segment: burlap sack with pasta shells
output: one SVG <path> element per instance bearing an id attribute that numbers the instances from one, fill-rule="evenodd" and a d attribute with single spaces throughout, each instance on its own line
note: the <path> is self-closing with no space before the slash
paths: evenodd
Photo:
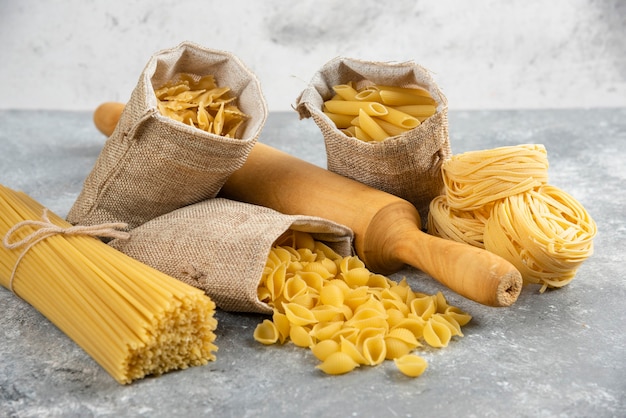
<path id="1" fill-rule="evenodd" d="M 257 291 L 265 264 L 273 243 L 289 229 L 311 233 L 315 239 L 323 242 L 342 256 L 352 255 L 352 232 L 349 228 L 321 218 L 296 215 L 286 215 L 268 208 L 221 198 L 215 198 L 182 208 L 154 219 L 130 231 L 130 240 L 112 240 L 109 245 L 134 258 L 186 283 L 205 291 L 219 308 L 230 311 L 272 313 L 272 308 L 258 299 Z"/>
<path id="2" fill-rule="evenodd" d="M 326 149 L 328 170 L 405 199 L 415 205 L 421 215 L 422 226 L 426 226 L 429 204 L 432 199 L 442 193 L 443 187 L 441 165 L 451 154 L 448 131 L 447 100 L 426 69 L 412 62 L 395 63 L 375 62 L 339 57 L 328 62 L 317 71 L 308 86 L 297 99 L 296 109 L 301 119 L 312 117 L 323 134 Z M 366 142 L 347 136 L 338 130 L 335 125 L 323 112 L 323 103 L 334 95 L 333 86 L 350 82 L 357 83 L 367 81 L 375 84 L 425 88 L 437 103 L 437 112 L 417 127 L 403 134 L 378 142 Z"/>
<path id="3" fill-rule="evenodd" d="M 126 222 L 133 228 L 172 210 L 216 196 L 229 175 L 242 166 L 259 136 L 267 116 L 266 103 L 256 76 L 231 53 L 207 49 L 185 41 L 176 47 L 158 52 L 152 56 L 145 67 L 113 133 L 108 139 L 97 160 L 67 218 L 70 223 L 88 225 L 110 222 Z M 239 139 L 228 138 L 210 133 L 162 115 L 157 108 L 156 90 L 182 73 L 187 73 L 195 76 L 214 75 L 219 86 L 228 87 L 236 97 L 239 109 L 250 116 L 242 130 Z"/>

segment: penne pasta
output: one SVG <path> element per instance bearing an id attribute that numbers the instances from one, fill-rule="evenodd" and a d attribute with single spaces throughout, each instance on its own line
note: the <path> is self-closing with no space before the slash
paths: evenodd
<path id="1" fill-rule="evenodd" d="M 382 141 L 390 135 L 370 116 L 362 109 L 360 109 L 359 114 L 359 124 L 360 128 L 364 130 L 367 135 L 376 141 Z"/>
<path id="2" fill-rule="evenodd" d="M 372 116 L 381 116 L 387 114 L 388 110 L 384 105 L 374 102 L 352 101 L 337 100 L 325 101 L 324 110 L 328 112 L 347 115 L 352 115 L 356 116 L 359 115 L 359 110 L 362 109 L 368 114 Z"/>
<path id="3" fill-rule="evenodd" d="M 435 105 L 435 100 L 428 96 L 423 96 L 405 92 L 388 90 L 381 90 L 378 92 L 381 99 L 382 103 L 392 106 L 407 105 Z"/>
<path id="4" fill-rule="evenodd" d="M 372 119 L 376 121 L 389 135 L 390 136 L 394 136 L 399 135 L 411 129 L 398 126 L 377 117 L 373 117 Z"/>
<path id="5" fill-rule="evenodd" d="M 432 116 L 436 111 L 435 106 L 431 105 L 406 105 L 404 106 L 394 106 L 394 109 L 418 118 L 426 118 Z"/>
<path id="6" fill-rule="evenodd" d="M 391 107 L 387 107 L 387 113 L 382 115 L 378 116 L 379 118 L 397 126 L 408 129 L 412 129 L 420 125 L 421 122 L 415 117 Z"/>
<path id="7" fill-rule="evenodd" d="M 341 85 L 337 85 L 333 87 L 333 89 L 338 96 L 347 101 L 351 101 L 355 100 L 355 97 L 358 93 L 351 85 L 347 84 L 343 84 Z"/>
<path id="8" fill-rule="evenodd" d="M 340 129 L 344 129 L 350 127 L 355 116 L 350 115 L 334 113 L 325 111 L 324 114 Z"/>

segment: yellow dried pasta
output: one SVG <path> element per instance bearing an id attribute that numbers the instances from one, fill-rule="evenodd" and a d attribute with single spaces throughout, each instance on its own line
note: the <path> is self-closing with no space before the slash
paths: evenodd
<path id="1" fill-rule="evenodd" d="M 231 138 L 239 138 L 238 132 L 249 117 L 236 106 L 237 97 L 232 95 L 229 87 L 218 87 L 214 75 L 209 75 L 198 77 L 188 74 L 180 74 L 177 78 L 155 90 L 157 101 L 157 107 L 162 115 L 213 134 Z"/>
<path id="2" fill-rule="evenodd" d="M 342 132 L 348 136 L 367 142 L 380 142 L 390 137 L 400 135 L 409 130 L 417 127 L 423 121 L 436 113 L 437 103 L 426 89 L 394 86 L 377 85 L 365 80 L 360 82 L 358 88 L 355 82 L 332 86 L 335 93 L 330 99 L 324 101 L 323 112 L 335 125 Z"/>
<path id="3" fill-rule="evenodd" d="M 441 165 L 446 193 L 431 201 L 427 227 L 430 234 L 444 238 L 466 243 L 495 253 L 512 263 L 520 272 L 525 284 L 540 284 L 540 294 L 548 288 L 556 288 L 564 286 L 573 280 L 579 267 L 593 252 L 593 239 L 597 232 L 596 224 L 582 205 L 566 192 L 548 184 L 548 161 L 545 146 L 538 144 L 525 144 L 460 154 L 455 156 Z"/>
<path id="4" fill-rule="evenodd" d="M 342 257 L 321 242 L 313 240 L 310 234 L 291 230 L 277 241 L 269 254 L 258 290 L 259 298 L 274 308 L 273 320 L 265 319 L 256 329 L 253 337 L 263 344 L 291 342 L 298 346 L 308 348 L 321 363 L 316 367 L 328 374 L 344 374 L 361 365 L 375 366 L 387 360 L 406 359 L 399 363 L 399 370 L 409 376 L 418 376 L 425 368 L 425 360 L 417 361 L 408 355 L 423 345 L 434 347 L 446 347 L 455 336 L 462 337 L 461 327 L 470 322 L 471 316 L 460 309 L 449 305 L 442 293 L 428 295 L 412 291 L 405 278 L 398 283 L 382 275 L 370 272 L 359 258 L 354 256 Z M 284 279 L 276 281 L 276 271 L 285 272 Z"/>

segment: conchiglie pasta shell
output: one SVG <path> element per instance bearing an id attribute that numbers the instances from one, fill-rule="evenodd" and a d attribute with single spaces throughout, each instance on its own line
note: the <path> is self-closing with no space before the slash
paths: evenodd
<path id="1" fill-rule="evenodd" d="M 445 297 L 442 292 L 438 291 L 434 297 L 436 305 L 436 312 L 439 313 L 444 313 L 449 306 Z"/>
<path id="2" fill-rule="evenodd" d="M 291 303 L 299 305 L 309 310 L 313 308 L 317 303 L 319 299 L 318 295 L 309 291 L 292 299 Z"/>
<path id="3" fill-rule="evenodd" d="M 446 309 L 445 313 L 446 315 L 455 319 L 460 326 L 464 326 L 471 321 L 472 316 L 464 312 L 460 309 L 456 307 L 450 306 Z"/>
<path id="4" fill-rule="evenodd" d="M 405 317 L 409 314 L 410 310 L 408 305 L 402 301 L 397 300 L 393 299 L 382 299 L 382 303 L 387 311 L 393 310 L 398 311 Z"/>
<path id="5" fill-rule="evenodd" d="M 382 328 L 368 328 L 359 330 L 355 328 L 358 332 L 357 337 L 355 344 L 362 350 L 365 340 L 372 337 L 381 337 L 381 338 L 385 336 L 387 331 Z"/>
<path id="6" fill-rule="evenodd" d="M 320 241 L 315 241 L 314 252 L 318 255 L 317 259 L 324 258 L 332 261 L 339 260 L 342 258 L 340 255 L 327 245 Z"/>
<path id="7" fill-rule="evenodd" d="M 406 318 L 402 320 L 395 324 L 394 328 L 403 328 L 408 330 L 412 332 L 416 339 L 419 339 L 423 337 L 423 333 L 424 327 L 426 323 L 421 317 L 413 317 L 411 318 Z"/>
<path id="8" fill-rule="evenodd" d="M 382 334 L 381 335 L 367 338 L 364 340 L 362 349 L 363 355 L 369 365 L 374 365 L 381 364 L 385 360 L 386 356 L 386 346 L 385 341 Z"/>
<path id="9" fill-rule="evenodd" d="M 323 304 L 312 307 L 311 311 L 317 319 L 321 322 L 326 322 L 343 321 L 343 316 L 342 312 L 339 307 L 334 306 L 330 305 L 323 305 Z"/>
<path id="10" fill-rule="evenodd" d="M 339 329 L 336 333 L 332 335 L 331 339 L 336 340 L 334 341 L 340 342 L 342 338 L 350 341 L 356 344 L 358 343 L 358 338 L 360 334 L 360 330 L 352 327 L 348 327 L 344 325 L 341 329 Z"/>
<path id="11" fill-rule="evenodd" d="M 404 303 L 404 297 L 403 297 L 395 291 L 393 289 L 397 288 L 399 286 L 394 286 L 394 287 L 382 290 L 380 296 L 382 301 L 389 300 L 397 301 L 403 303 Z"/>
<path id="12" fill-rule="evenodd" d="M 425 296 L 413 299 L 410 303 L 410 311 L 417 316 L 422 318 L 426 320 L 433 314 L 436 312 L 436 307 L 434 299 L 430 296 Z"/>
<path id="13" fill-rule="evenodd" d="M 345 297 L 343 290 L 335 284 L 331 283 L 327 283 L 320 291 L 320 302 L 327 305 L 338 307 L 343 306 Z"/>
<path id="14" fill-rule="evenodd" d="M 298 263 L 303 260 L 301 260 L 301 253 L 295 248 L 291 246 L 284 246 L 281 248 L 289 252 L 290 256 L 290 262 L 293 263 Z"/>
<path id="15" fill-rule="evenodd" d="M 297 251 L 300 255 L 300 261 L 305 262 L 311 262 L 315 261 L 317 256 L 314 252 L 307 248 L 298 248 Z"/>
<path id="16" fill-rule="evenodd" d="M 327 282 L 327 285 L 331 284 L 336 286 L 340 288 L 344 294 L 344 297 L 346 297 L 352 293 L 352 289 L 350 288 L 346 282 L 340 279 L 332 279 Z"/>
<path id="17" fill-rule="evenodd" d="M 399 371 L 405 375 L 411 377 L 417 377 L 421 375 L 427 369 L 428 365 L 425 359 L 419 356 L 413 354 L 409 354 L 393 360 Z"/>
<path id="18" fill-rule="evenodd" d="M 294 248 L 306 248 L 312 251 L 315 249 L 315 241 L 312 235 L 308 233 L 300 231 L 295 231 L 294 229 L 293 233 L 294 239 Z"/>
<path id="19" fill-rule="evenodd" d="M 363 268 L 354 268 L 347 271 L 341 273 L 343 279 L 349 286 L 354 287 L 364 286 L 368 284 L 371 273 L 367 268 L 361 267 Z"/>
<path id="20" fill-rule="evenodd" d="M 340 351 L 340 343 L 334 340 L 323 340 L 315 344 L 310 348 L 314 356 L 321 361 L 323 361 L 331 354 Z"/>
<path id="21" fill-rule="evenodd" d="M 449 327 L 451 332 L 452 336 L 463 336 L 460 325 L 456 321 L 455 319 L 444 314 L 439 314 L 439 313 L 432 316 L 430 320 L 434 321 L 439 322 Z"/>
<path id="22" fill-rule="evenodd" d="M 361 305 L 367 301 L 371 296 L 368 292 L 368 288 L 363 286 L 353 289 L 345 296 L 344 300 L 344 304 L 350 307 L 351 311 L 355 311 L 357 307 Z"/>
<path id="23" fill-rule="evenodd" d="M 287 301 L 291 301 L 295 298 L 304 294 L 308 291 L 308 286 L 306 282 L 300 277 L 297 275 L 286 280 L 285 285 L 283 291 L 284 296 Z"/>
<path id="24" fill-rule="evenodd" d="M 339 266 L 341 273 L 345 273 L 352 269 L 361 268 L 365 268 L 365 263 L 356 256 L 349 256 L 341 259 Z"/>
<path id="25" fill-rule="evenodd" d="M 348 354 L 341 352 L 336 352 L 329 355 L 321 364 L 316 367 L 324 372 L 324 373 L 334 375 L 344 374 L 350 372 L 360 365 Z"/>
<path id="26" fill-rule="evenodd" d="M 291 247 L 283 247 L 277 246 L 272 249 L 272 252 L 277 259 L 281 263 L 287 264 L 293 261 L 297 260 L 289 249 Z"/>
<path id="27" fill-rule="evenodd" d="M 327 280 L 335 276 L 335 274 L 331 273 L 328 269 L 323 263 L 319 261 L 314 261 L 316 262 L 311 262 L 305 265 L 302 270 L 304 272 L 310 272 L 319 274 L 323 280 Z"/>
<path id="28" fill-rule="evenodd" d="M 380 274 L 371 274 L 368 279 L 367 286 L 371 288 L 381 289 L 381 290 L 390 288 L 389 280 L 384 276 Z"/>
<path id="29" fill-rule="evenodd" d="M 271 295 L 272 300 L 276 299 L 282 294 L 283 290 L 286 280 L 286 264 L 280 264 L 268 275 L 265 282 L 266 286 L 269 291 Z"/>
<path id="30" fill-rule="evenodd" d="M 311 310 L 303 306 L 296 303 L 284 303 L 283 306 L 286 315 L 289 321 L 293 325 L 298 325 L 302 326 L 317 323 L 318 321 L 315 317 Z"/>
<path id="31" fill-rule="evenodd" d="M 315 324 L 312 328 L 311 332 L 312 336 L 318 340 L 323 340 L 332 339 L 335 334 L 343 327 L 344 324 L 341 320 L 336 322 L 322 322 Z"/>
<path id="32" fill-rule="evenodd" d="M 272 296 L 269 290 L 265 285 L 263 285 L 258 288 L 257 292 L 257 296 L 259 300 L 263 302 L 268 303 L 272 300 Z"/>
<path id="33" fill-rule="evenodd" d="M 290 324 L 289 320 L 285 314 L 275 310 L 272 317 L 273 322 L 277 329 L 279 333 L 279 339 L 281 343 L 284 343 L 288 337 L 290 333 L 291 324 Z"/>
<path id="34" fill-rule="evenodd" d="M 419 343 L 416 337 L 412 331 L 406 328 L 399 327 L 392 329 L 388 332 L 387 337 L 394 338 L 398 339 L 398 340 L 402 341 L 411 347 L 411 349 L 418 347 Z"/>
<path id="35" fill-rule="evenodd" d="M 449 327 L 441 323 L 436 321 L 428 320 L 425 325 L 423 332 L 423 337 L 427 344 L 433 347 L 437 348 L 446 347 L 451 339 L 452 334 Z"/>
<path id="36" fill-rule="evenodd" d="M 315 293 L 319 293 L 323 287 L 325 280 L 320 274 L 316 272 L 312 272 L 300 271 L 296 275 L 302 278 L 306 282 L 309 287 L 315 291 Z"/>
<path id="37" fill-rule="evenodd" d="M 340 351 L 350 355 L 351 358 L 359 364 L 368 364 L 367 359 L 363 356 L 362 352 L 358 349 L 355 343 L 341 336 L 340 341 Z"/>
<path id="38" fill-rule="evenodd" d="M 387 314 L 387 324 L 388 322 L 390 328 L 397 326 L 397 324 L 406 319 L 405 314 L 399 310 L 394 308 L 390 308 L 386 310 Z"/>
<path id="39" fill-rule="evenodd" d="M 319 261 L 324 267 L 332 276 L 333 277 L 337 275 L 338 269 L 337 264 L 330 258 L 325 258 Z"/>
<path id="40" fill-rule="evenodd" d="M 386 348 L 385 358 L 390 360 L 401 357 L 409 353 L 413 349 L 406 343 L 396 338 L 386 336 L 384 339 Z"/>
<path id="41" fill-rule="evenodd" d="M 381 300 L 374 295 L 376 294 L 370 294 L 368 299 L 362 304 L 358 306 L 354 309 L 354 314 L 357 315 L 359 311 L 366 310 L 374 310 L 379 312 L 382 316 L 386 317 L 387 315 L 385 307 Z"/>
<path id="42" fill-rule="evenodd" d="M 288 263 L 286 268 L 287 274 L 293 275 L 303 270 L 304 265 L 302 262 L 298 261 L 293 261 L 289 263 Z"/>
<path id="43" fill-rule="evenodd" d="M 265 319 L 262 323 L 258 324 L 254 332 L 253 336 L 255 340 L 263 344 L 268 345 L 274 344 L 278 341 L 279 337 L 279 333 L 276 327 L 272 321 Z"/>
<path id="44" fill-rule="evenodd" d="M 310 330 L 305 327 L 301 326 L 292 326 L 290 330 L 289 336 L 291 340 L 296 346 L 303 347 L 307 348 L 313 345 L 313 340 L 310 334 Z"/>
<path id="45" fill-rule="evenodd" d="M 350 320 L 346 321 L 346 325 L 359 329 L 374 328 L 388 329 L 387 316 L 386 311 L 384 314 L 379 311 L 375 309 L 370 308 L 366 308 L 354 313 L 354 314 Z"/>

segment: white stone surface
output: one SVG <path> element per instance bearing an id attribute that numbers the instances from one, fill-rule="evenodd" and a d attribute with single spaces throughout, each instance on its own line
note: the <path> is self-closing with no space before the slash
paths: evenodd
<path id="1" fill-rule="evenodd" d="M 535 0 L 424 1 L 397 0 L 392 2 L 354 0 L 244 1 L 138 0 L 67 0 L 60 2 L 37 0 L 1 0 L 0 10 L 0 108 L 90 110 L 103 101 L 127 99 L 149 57 L 157 51 L 190 40 L 211 48 L 232 51 L 259 76 L 271 111 L 290 110 L 296 98 L 319 67 L 338 55 L 370 60 L 401 61 L 412 60 L 430 69 L 454 109 L 613 107 L 626 105 L 626 1 L 558 0 L 548 2 Z"/>

